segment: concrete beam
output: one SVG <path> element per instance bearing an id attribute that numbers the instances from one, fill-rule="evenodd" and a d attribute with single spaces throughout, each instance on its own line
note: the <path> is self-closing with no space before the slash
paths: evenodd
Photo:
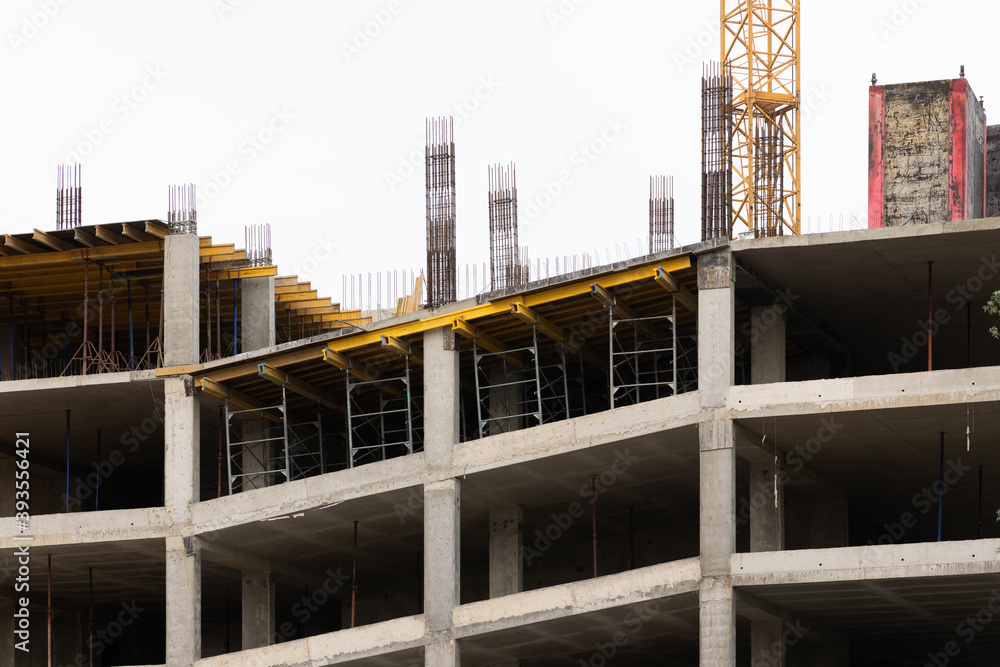
<path id="1" fill-rule="evenodd" d="M 605 610 L 622 608 L 629 605 L 694 593 L 698 590 L 701 573 L 698 558 L 690 558 L 609 575 L 515 594 L 500 599 L 479 601 L 462 605 L 454 612 L 455 634 L 459 639 L 479 634 L 517 628 L 553 620 Z"/>

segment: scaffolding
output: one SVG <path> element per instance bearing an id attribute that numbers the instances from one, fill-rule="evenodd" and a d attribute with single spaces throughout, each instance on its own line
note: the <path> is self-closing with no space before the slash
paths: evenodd
<path id="1" fill-rule="evenodd" d="M 348 466 L 353 467 L 402 455 L 411 454 L 421 448 L 419 424 L 422 420 L 422 414 L 412 392 L 410 360 L 409 355 L 403 357 L 404 363 L 403 369 L 400 375 L 359 378 L 349 370 L 345 370 L 345 381 L 347 400 L 347 422 Z M 362 394 L 368 389 L 376 389 L 376 399 L 374 403 L 362 400 Z"/>
<path id="2" fill-rule="evenodd" d="M 676 247 L 674 217 L 673 177 L 661 176 L 650 176 L 649 225 L 649 253 L 653 254 L 667 251 Z"/>
<path id="3" fill-rule="evenodd" d="M 452 117 L 431 119 L 426 122 L 426 186 L 428 307 L 434 307 L 455 301 L 457 288 L 456 243 L 456 202 L 455 149 Z"/>
<path id="4" fill-rule="evenodd" d="M 227 469 L 230 496 L 237 490 L 261 488 L 288 481 L 292 478 L 288 442 L 289 433 L 286 392 L 282 386 L 281 401 L 275 405 L 232 410 L 228 400 L 224 405 L 224 423 L 226 435 Z M 272 435 L 272 423 L 276 424 L 279 435 Z M 285 478 L 279 481 L 278 476 Z"/>
<path id="5" fill-rule="evenodd" d="M 705 69 L 702 79 L 702 241 L 731 237 L 733 225 L 732 199 L 733 195 L 732 168 L 732 150 L 733 128 L 732 124 L 733 84 L 730 76 L 721 72 L 717 63 L 711 63 Z"/>
<path id="6" fill-rule="evenodd" d="M 678 394 L 677 372 L 678 364 L 678 352 L 676 328 L 676 297 L 670 296 L 671 313 L 667 315 L 651 316 L 638 316 L 632 313 L 626 314 L 614 306 L 608 306 L 609 332 L 609 391 L 611 408 L 638 403 Z"/>

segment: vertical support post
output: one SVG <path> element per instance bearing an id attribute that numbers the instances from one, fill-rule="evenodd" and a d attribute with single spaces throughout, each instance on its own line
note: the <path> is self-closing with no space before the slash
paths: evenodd
<path id="1" fill-rule="evenodd" d="M 242 572 L 242 650 L 254 649 L 273 645 L 275 641 L 275 579 L 273 573 L 269 571 Z"/>
<path id="2" fill-rule="evenodd" d="M 70 461 L 71 439 L 71 412 L 68 408 L 66 411 L 66 459 L 65 468 L 66 506 L 65 511 L 69 514 L 70 508 Z"/>
<path id="3" fill-rule="evenodd" d="M 358 521 L 354 520 L 353 545 L 352 573 L 351 594 L 351 628 L 355 628 L 356 620 L 357 594 L 357 571 L 358 549 Z"/>
<path id="4" fill-rule="evenodd" d="M 275 278 L 270 276 L 242 279 L 241 297 L 243 318 L 243 351 L 252 350 L 273 346 L 276 338 L 275 323 L 275 308 L 274 285 Z"/>
<path id="5" fill-rule="evenodd" d="M 734 424 L 731 419 L 720 418 L 699 423 L 700 469 L 700 546 L 702 577 L 699 594 L 700 606 L 700 666 L 705 667 L 728 667 L 735 664 L 735 609 L 730 574 L 730 561 L 735 545 L 736 468 Z M 726 248 L 698 257 L 698 388 L 701 407 L 712 410 L 725 407 L 728 393 L 734 379 L 734 326 L 735 309 L 731 252 Z"/>
<path id="6" fill-rule="evenodd" d="M 591 488 L 593 501 L 592 504 L 592 546 L 593 568 L 593 576 L 595 579 L 598 575 L 597 556 L 597 504 L 596 481 L 596 474 L 591 478 Z"/>
<path id="7" fill-rule="evenodd" d="M 459 665 L 457 643 L 453 635 L 453 611 L 460 603 L 460 494 L 461 482 L 457 479 L 424 483 L 424 614 L 427 637 L 425 649 L 425 666 Z"/>
<path id="8" fill-rule="evenodd" d="M 201 543 L 197 537 L 172 537 L 166 537 L 166 664 L 184 666 L 192 665 L 201 658 Z"/>
<path id="9" fill-rule="evenodd" d="M 86 376 L 88 369 L 88 357 L 89 353 L 88 346 L 89 314 L 89 260 L 85 260 L 84 273 L 85 273 L 84 288 L 84 316 L 82 330 L 83 328 L 83 352 L 82 359 L 83 369 L 82 374 Z"/>
<path id="10" fill-rule="evenodd" d="M 50 553 L 47 558 L 47 605 L 46 609 L 47 621 L 47 667 L 53 667 L 53 618 L 52 595 L 52 556 Z"/>
<path id="11" fill-rule="evenodd" d="M 522 531 L 523 509 L 517 504 L 491 510 L 489 514 L 490 533 L 489 544 L 489 597 L 495 598 L 523 591 L 523 540 Z"/>
<path id="12" fill-rule="evenodd" d="M 189 376 L 164 378 L 165 405 L 164 409 L 165 421 L 164 425 L 165 443 L 164 461 L 165 483 L 164 498 L 166 511 L 173 516 L 175 521 L 187 520 L 190 516 L 191 505 L 199 500 L 200 470 L 200 404 L 195 394 L 193 379 Z"/>
<path id="13" fill-rule="evenodd" d="M 943 513 L 943 497 L 945 485 L 943 480 L 944 470 L 944 432 L 940 432 L 940 458 L 939 471 L 938 514 L 937 542 L 942 541 Z"/>
<path id="14" fill-rule="evenodd" d="M 176 366 L 198 363 L 199 315 L 199 240 L 196 233 L 170 233 L 165 237 L 164 272 L 164 304 L 161 310 L 163 325 L 163 362 L 165 366 Z"/>
<path id="15" fill-rule="evenodd" d="M 127 298 L 129 325 L 129 351 L 130 357 L 129 370 L 135 371 L 134 333 L 133 322 L 133 309 L 131 285 L 132 280 L 131 276 L 128 276 L 127 281 Z M 197 341 L 195 344 L 197 350 Z"/>
<path id="16" fill-rule="evenodd" d="M 88 629 L 89 665 L 94 665 L 93 644 L 94 621 L 93 608 L 93 569 L 92 566 L 89 570 L 89 608 Z"/>
<path id="17" fill-rule="evenodd" d="M 100 501 L 101 475 L 97 476 L 95 495 L 95 511 L 100 511 Z M 97 458 L 98 470 L 102 462 L 101 444 L 102 429 L 98 429 L 97 434 Z"/>
<path id="18" fill-rule="evenodd" d="M 928 353 L 927 362 L 927 370 L 932 371 L 932 352 L 933 324 L 934 320 L 933 315 L 933 261 L 928 261 L 928 319 L 927 342 Z"/>

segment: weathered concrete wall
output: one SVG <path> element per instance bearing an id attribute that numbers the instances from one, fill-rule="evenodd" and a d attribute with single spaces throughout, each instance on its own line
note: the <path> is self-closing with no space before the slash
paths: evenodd
<path id="1" fill-rule="evenodd" d="M 870 92 L 869 129 L 869 227 L 894 226 L 983 218 L 985 112 L 965 78 L 955 80 L 935 81 L 871 87 Z"/>
<path id="2" fill-rule="evenodd" d="M 986 138 L 986 171 L 985 175 L 986 199 L 985 204 L 986 208 L 985 217 L 991 217 L 1000 216 L 1000 124 L 987 127 Z"/>
<path id="3" fill-rule="evenodd" d="M 948 81 L 936 81 L 889 86 L 885 87 L 885 141 L 883 150 L 885 189 L 884 194 L 884 221 L 887 226 L 917 223 L 938 222 L 949 219 L 949 199 L 948 182 L 950 170 L 949 120 L 950 116 L 950 86 Z"/>

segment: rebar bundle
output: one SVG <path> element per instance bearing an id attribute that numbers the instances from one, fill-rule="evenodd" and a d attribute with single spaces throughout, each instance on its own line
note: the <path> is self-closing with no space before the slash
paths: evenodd
<path id="1" fill-rule="evenodd" d="M 784 171 L 783 167 L 784 149 L 782 129 L 768 119 L 759 119 L 755 127 L 754 174 L 754 200 L 755 204 L 753 214 L 755 238 L 783 235 L 784 181 Z"/>
<path id="2" fill-rule="evenodd" d="M 170 234 L 192 234 L 197 233 L 196 188 L 193 183 L 179 186 L 170 186 L 168 193 L 168 221 Z"/>
<path id="3" fill-rule="evenodd" d="M 246 259 L 250 261 L 250 265 L 255 267 L 262 266 L 270 266 L 272 263 L 271 231 L 269 223 L 261 223 L 261 224 L 245 226 L 245 243 Z"/>
<path id="4" fill-rule="evenodd" d="M 733 129 L 732 122 L 733 84 L 730 75 L 722 73 L 718 63 L 711 63 L 705 67 L 702 82 L 702 240 L 732 237 L 732 139 Z"/>
<path id="5" fill-rule="evenodd" d="M 518 240 L 517 195 L 515 167 L 513 163 L 508 166 L 488 167 L 491 290 L 499 290 L 518 286 L 526 282 L 526 275 L 522 270 Z"/>
<path id="6" fill-rule="evenodd" d="M 57 168 L 56 221 L 56 230 L 71 229 L 81 226 L 82 220 L 82 167 L 79 163 L 70 165 L 60 164 Z"/>
<path id="7" fill-rule="evenodd" d="M 661 176 L 651 176 L 650 181 L 649 222 L 649 250 L 650 254 L 662 252 L 673 249 L 676 245 L 674 218 L 673 177 Z"/>
<path id="8" fill-rule="evenodd" d="M 455 152 L 452 117 L 442 117 L 426 121 L 426 144 L 427 236 L 427 306 L 433 307 L 456 301 L 456 199 Z"/>

